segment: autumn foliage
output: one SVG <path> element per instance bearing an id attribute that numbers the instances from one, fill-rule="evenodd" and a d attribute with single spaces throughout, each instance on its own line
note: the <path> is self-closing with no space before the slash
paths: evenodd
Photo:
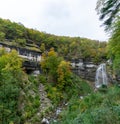
<path id="1" fill-rule="evenodd" d="M 57 51 L 56 53 L 52 47 L 48 53 L 44 53 L 42 57 L 41 67 L 42 67 L 43 72 L 47 77 L 48 82 L 52 82 L 53 84 L 53 81 L 55 85 L 62 89 L 67 85 L 69 85 L 72 72 L 71 73 L 70 67 L 70 63 L 65 61 L 65 60 L 62 59 L 64 58 L 59 57 L 57 53 Z"/>

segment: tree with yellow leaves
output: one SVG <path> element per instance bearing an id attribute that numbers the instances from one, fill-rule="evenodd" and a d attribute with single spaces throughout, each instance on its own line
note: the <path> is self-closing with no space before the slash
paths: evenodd
<path id="1" fill-rule="evenodd" d="M 59 65 L 57 70 L 58 76 L 58 88 L 59 86 L 62 90 L 66 85 L 70 85 L 71 81 L 70 78 L 71 80 L 72 71 L 71 73 L 70 67 L 70 63 L 65 61 L 61 61 Z"/>
<path id="2" fill-rule="evenodd" d="M 45 73 L 48 79 L 48 81 L 52 82 L 56 82 L 57 80 L 57 69 L 59 64 L 62 59 L 63 58 L 57 56 L 59 55 L 54 51 L 54 47 L 53 49 L 52 47 L 48 53 L 43 53 L 42 58 L 42 60 L 40 64 L 41 64 L 41 68 L 42 68 L 44 75 Z"/>

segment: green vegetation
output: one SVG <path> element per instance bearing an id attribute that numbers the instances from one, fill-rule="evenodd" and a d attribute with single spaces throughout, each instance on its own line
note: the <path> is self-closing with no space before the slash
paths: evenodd
<path id="1" fill-rule="evenodd" d="M 14 51 L 14 50 L 9 53 L 6 53 L 4 49 L 1 49 L 0 52 L 0 93 L 0 123 L 3 124 L 15 124 L 24 123 L 31 118 L 31 123 L 34 119 L 34 117 L 38 110 L 40 105 L 40 99 L 38 87 L 39 85 L 37 80 L 32 77 L 27 78 L 29 77 L 23 72 L 22 68 L 22 59 L 18 57 L 18 55 L 16 51 Z"/>
<path id="2" fill-rule="evenodd" d="M 120 4 L 119 0 L 98 0 L 97 4 L 97 8 L 96 6 L 99 16 L 100 14 L 100 19 L 103 20 L 104 23 L 103 23 L 106 27 L 104 28 L 108 30 L 105 30 L 110 34 L 110 38 L 108 44 L 108 59 L 109 57 L 112 61 L 113 62 L 112 67 L 114 71 L 114 76 L 115 74 L 118 78 L 120 75 Z"/>
<path id="3" fill-rule="evenodd" d="M 22 60 L 14 50 L 8 53 L 3 49 L 0 50 L 0 123 L 5 124 L 36 124 L 41 122 L 42 118 L 46 116 L 50 116 L 54 113 L 54 109 L 64 103 L 68 103 L 68 105 L 62 108 L 64 109 L 59 116 L 56 124 L 119 124 L 120 120 L 120 88 L 117 86 L 113 86 L 106 88 L 102 88 L 95 92 L 93 92 L 93 88 L 84 80 L 82 80 L 71 72 L 71 69 L 69 61 L 73 59 L 79 59 L 79 58 L 91 60 L 95 63 L 99 63 L 106 60 L 108 56 L 111 59 L 113 63 L 111 66 L 115 75 L 120 76 L 120 21 L 118 15 L 119 11 L 119 5 L 118 0 L 113 1 L 111 0 L 98 0 L 98 4 L 97 8 L 100 13 L 100 19 L 105 19 L 107 15 L 109 18 L 104 23 L 111 32 L 111 36 L 108 43 L 104 42 L 100 42 L 95 40 L 91 40 L 86 38 L 74 37 L 57 36 L 38 31 L 39 30 L 29 29 L 19 23 L 11 22 L 10 20 L 0 19 L 0 42 L 8 45 L 15 46 L 42 52 L 42 60 L 40 63 L 42 69 L 42 73 L 37 77 L 32 76 L 25 73 L 22 68 Z M 41 112 L 41 107 L 42 101 L 40 97 L 43 94 L 40 94 L 40 84 L 44 85 L 47 97 L 51 100 L 53 106 L 50 109 L 49 107 L 43 112 Z M 115 8 L 117 4 L 117 8 Z"/>
<path id="4" fill-rule="evenodd" d="M 119 124 L 120 122 L 120 104 L 119 106 L 120 100 L 120 88 L 116 86 L 114 86 L 112 87 L 107 89 L 106 93 L 104 93 L 100 91 L 94 92 L 89 94 L 85 96 L 83 96 L 82 100 L 79 96 L 73 97 L 69 100 L 67 108 L 60 114 L 60 120 L 56 123 L 59 124 L 94 124 Z"/>
<path id="5" fill-rule="evenodd" d="M 40 99 L 39 84 L 41 83 L 45 85 L 45 90 L 46 88 L 48 98 L 50 98 L 54 106 L 55 107 L 61 103 L 62 101 L 66 102 L 73 96 L 85 95 L 91 92 L 91 88 L 90 87 L 86 82 L 81 80 L 70 71 L 70 67 L 69 63 L 65 61 L 60 57 L 58 57 L 58 54 L 54 51 L 53 47 L 48 53 L 46 56 L 43 54 L 44 59 L 41 63 L 43 70 L 44 71 L 42 75 L 40 75 L 38 79 L 32 75 L 30 76 L 24 73 L 21 67 L 22 65 L 22 59 L 18 57 L 18 56 L 17 52 L 13 50 L 9 53 L 6 53 L 4 49 L 1 49 L 0 54 L 0 73 L 1 77 L 0 82 L 0 123 L 5 124 L 10 123 L 15 124 L 24 123 L 22 124 L 29 123 L 34 123 L 41 122 L 42 117 L 48 114 L 54 109 L 49 108 L 43 113 L 38 114 L 40 110 L 41 103 Z"/>
<path id="6" fill-rule="evenodd" d="M 57 53 L 65 59 L 69 60 L 74 59 L 81 58 L 85 59 L 86 58 L 92 58 L 92 61 L 97 62 L 102 61 L 104 57 L 105 60 L 106 59 L 107 53 L 106 49 L 107 43 L 105 42 L 101 42 L 94 40 L 86 39 L 88 38 L 73 37 L 57 36 L 53 35 L 38 31 L 38 30 L 26 28 L 25 26 L 20 23 L 11 22 L 10 20 L 0 19 L 0 42 L 10 45 L 18 46 L 19 47 L 25 47 L 25 48 L 37 51 L 42 51 L 40 52 L 48 51 L 53 47 Z"/>
<path id="7" fill-rule="evenodd" d="M 21 59 L 17 56 L 17 52 L 16 51 L 12 51 L 10 54 L 6 53 L 5 52 L 2 48 L 1 53 L 4 53 L 4 54 L 0 56 L 0 88 L 0 123 L 6 124 L 6 123 L 10 122 L 14 122 L 19 123 L 20 119 L 19 114 L 20 114 L 17 108 L 19 94 L 20 90 L 20 86 L 22 82 L 22 79 L 19 77 L 23 75 L 21 68 L 22 63 Z"/>
<path id="8" fill-rule="evenodd" d="M 82 80 L 71 72 L 70 67 L 70 63 L 64 60 L 62 59 L 64 58 L 59 57 L 57 53 L 55 52 L 53 48 L 51 48 L 49 52 L 46 54 L 44 53 L 42 57 L 41 68 L 42 66 L 43 73 L 39 78 L 40 82 L 44 84 L 46 88 L 47 94 L 48 92 L 48 96 L 52 101 L 55 106 L 56 106 L 62 102 L 64 101 L 65 102 L 73 96 L 76 95 L 74 96 L 84 95 L 92 91 L 92 89 L 86 82 Z"/>
<path id="9" fill-rule="evenodd" d="M 120 74 L 120 21 L 119 21 L 116 23 L 115 24 L 112 35 L 109 41 L 108 48 L 109 56 L 113 62 L 113 68 L 115 75 L 119 76 Z"/>
<path id="10" fill-rule="evenodd" d="M 39 84 L 37 80 L 34 76 L 30 75 L 32 76 L 28 76 L 28 78 L 26 84 L 24 84 L 20 93 L 19 100 L 19 111 L 21 111 L 21 118 L 20 122 L 24 124 L 25 123 L 32 123 L 36 122 L 36 123 L 40 121 L 41 117 L 36 114 L 39 112 L 40 103 L 41 105 L 39 90 Z"/>
<path id="11" fill-rule="evenodd" d="M 55 106 L 57 106 L 62 102 L 66 103 L 68 104 L 60 114 L 58 118 L 57 122 L 51 122 L 54 124 L 54 123 L 61 124 L 89 124 L 104 124 L 108 123 L 111 124 L 116 123 L 114 124 L 119 124 L 120 120 L 120 105 L 119 107 L 120 99 L 119 95 L 120 93 L 120 88 L 117 86 L 107 87 L 109 88 L 104 87 L 95 92 L 93 92 L 92 88 L 85 81 L 78 79 L 80 78 L 74 75 L 69 71 L 69 67 L 66 61 L 63 61 L 61 57 L 60 59 L 57 54 L 54 50 L 55 49 L 51 49 L 47 54 L 43 54 L 43 60 L 41 64 L 42 67 L 44 71 L 43 75 L 39 77 L 41 82 L 43 82 L 46 87 L 46 90 L 48 94 L 48 96 L 52 101 Z M 53 60 L 55 60 L 55 64 L 54 62 Z"/>
<path id="12" fill-rule="evenodd" d="M 97 5 L 96 9 L 99 15 L 100 15 L 99 18 L 100 20 L 104 20 L 104 23 L 102 23 L 106 26 L 105 29 L 107 30 L 111 30 L 112 24 L 118 21 L 117 20 L 117 19 L 120 13 L 119 14 L 120 10 L 120 5 L 119 0 L 98 0 L 97 3 Z"/>

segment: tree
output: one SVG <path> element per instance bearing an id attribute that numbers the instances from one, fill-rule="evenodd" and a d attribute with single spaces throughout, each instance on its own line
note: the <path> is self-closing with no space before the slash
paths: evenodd
<path id="1" fill-rule="evenodd" d="M 20 119 L 18 109 L 18 99 L 20 91 L 20 85 L 22 82 L 22 78 L 21 78 L 23 73 L 22 72 L 21 65 L 22 67 L 22 61 L 19 57 L 16 51 L 14 50 L 10 53 L 6 53 L 1 50 L 0 63 L 0 123 L 8 123 L 13 122 L 17 124 L 21 122 L 19 122 Z"/>
<path id="2" fill-rule="evenodd" d="M 46 73 L 46 77 L 47 76 L 49 81 L 52 82 L 52 81 L 56 82 L 57 78 L 57 69 L 59 64 L 61 60 L 61 57 L 58 57 L 58 54 L 54 51 L 54 47 L 53 49 L 52 47 L 48 53 L 44 53 L 42 56 L 42 59 L 41 66 L 44 73 L 45 75 Z"/>
<path id="3" fill-rule="evenodd" d="M 9 53 L 4 54 L 6 55 L 1 56 L 0 61 L 0 70 L 9 71 L 15 74 L 19 71 L 21 70 L 22 64 L 22 60 L 18 55 L 17 51 L 13 50 Z"/>
<path id="4" fill-rule="evenodd" d="M 0 31 L 0 41 L 3 41 L 5 38 L 5 33 Z"/>
<path id="5" fill-rule="evenodd" d="M 71 78 L 72 73 L 70 69 L 70 63 L 65 61 L 61 61 L 59 65 L 58 66 L 57 72 L 58 74 L 58 87 L 61 89 L 65 88 L 65 86 L 70 86 L 72 81 Z"/>
<path id="6" fill-rule="evenodd" d="M 63 88 L 65 88 L 67 86 L 71 86 L 72 81 L 71 78 L 72 73 L 70 67 L 70 63 L 65 61 L 65 60 L 62 59 L 64 58 L 59 57 L 57 53 L 57 52 L 54 51 L 54 47 L 53 49 L 52 47 L 48 53 L 44 53 L 42 56 L 41 66 L 44 74 L 47 76 L 47 81 L 51 83 L 55 83 L 53 84 L 59 88 L 59 89 L 63 90 Z"/>
<path id="7" fill-rule="evenodd" d="M 112 66 L 114 70 L 114 73 L 119 76 L 120 76 L 120 1 L 118 0 L 98 0 L 96 10 L 97 8 L 98 13 L 100 16 L 100 20 L 104 20 L 104 23 L 103 23 L 106 27 L 105 26 L 106 31 L 111 31 L 111 36 L 109 40 L 108 47 L 108 53 L 110 60 L 111 58 L 113 62 L 113 66 Z"/>
<path id="8" fill-rule="evenodd" d="M 26 43 L 26 39 L 24 38 L 22 39 L 18 38 L 17 40 L 16 38 L 16 43 L 18 43 L 18 45 L 25 47 Z"/>
<path id="9" fill-rule="evenodd" d="M 45 44 L 43 42 L 40 47 L 41 52 L 45 52 Z"/>
<path id="10" fill-rule="evenodd" d="M 100 15 L 99 19 L 102 20 L 104 20 L 104 23 L 103 24 L 107 27 L 105 29 L 107 30 L 111 28 L 109 27 L 111 27 L 113 22 L 116 22 L 118 15 L 119 17 L 120 11 L 120 1 L 118 0 L 98 0 L 97 3 L 96 9 L 99 15 Z"/>
<path id="11" fill-rule="evenodd" d="M 120 21 L 119 21 L 115 24 L 114 29 L 112 35 L 109 41 L 108 48 L 109 57 L 112 59 L 113 63 L 113 68 L 116 74 L 117 72 L 117 75 L 120 75 Z"/>

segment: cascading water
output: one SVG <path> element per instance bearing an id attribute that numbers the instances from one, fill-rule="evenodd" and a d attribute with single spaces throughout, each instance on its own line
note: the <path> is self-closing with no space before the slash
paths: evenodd
<path id="1" fill-rule="evenodd" d="M 103 63 L 99 65 L 97 71 L 96 72 L 95 83 L 95 87 L 98 88 L 102 86 L 102 85 L 106 85 L 107 87 L 108 81 L 106 70 L 106 65 L 107 64 Z"/>

